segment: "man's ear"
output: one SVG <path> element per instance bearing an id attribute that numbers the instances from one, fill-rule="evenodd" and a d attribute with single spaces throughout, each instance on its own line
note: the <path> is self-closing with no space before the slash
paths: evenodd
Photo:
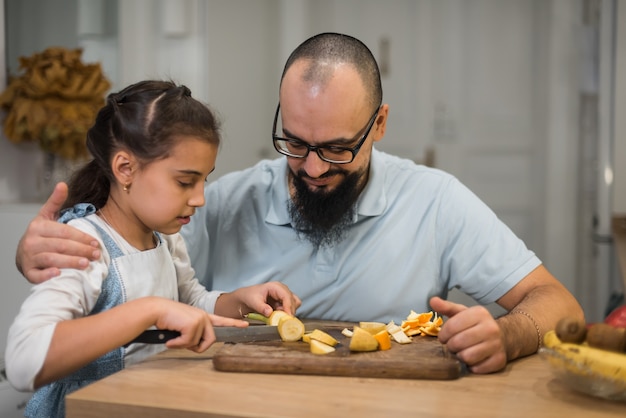
<path id="1" fill-rule="evenodd" d="M 386 125 L 388 117 L 389 108 L 389 104 L 383 104 L 380 109 L 375 121 L 372 131 L 373 135 L 373 141 L 375 142 L 380 141 L 384 137 L 386 129 Z"/>
<path id="2" fill-rule="evenodd" d="M 112 164 L 112 171 L 114 176 L 123 187 L 127 187 L 132 184 L 135 173 L 137 170 L 137 161 L 133 155 L 123 150 L 120 150 L 113 155 L 111 166 Z"/>

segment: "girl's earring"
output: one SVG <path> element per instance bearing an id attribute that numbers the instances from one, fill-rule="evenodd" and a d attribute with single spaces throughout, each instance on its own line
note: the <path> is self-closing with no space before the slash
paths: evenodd
<path id="1" fill-rule="evenodd" d="M 124 191 L 128 191 L 130 186 L 130 184 L 125 184 L 123 188 Z"/>

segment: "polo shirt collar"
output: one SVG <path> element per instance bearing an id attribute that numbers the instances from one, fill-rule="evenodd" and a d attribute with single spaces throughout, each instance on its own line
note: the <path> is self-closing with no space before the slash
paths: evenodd
<path id="1" fill-rule="evenodd" d="M 290 215 L 289 214 L 287 204 L 290 198 L 288 191 L 288 172 L 287 157 L 280 157 L 280 161 L 276 169 L 270 186 L 271 194 L 268 209 L 265 219 L 265 222 L 276 225 L 287 225 L 291 223 Z"/>
<path id="2" fill-rule="evenodd" d="M 382 162 L 382 156 L 380 152 L 373 147 L 370 163 L 370 174 L 368 182 L 359 198 L 357 211 L 358 215 L 366 217 L 369 216 L 380 216 L 385 210 L 387 203 L 387 198 L 384 187 L 386 174 L 385 166 Z"/>

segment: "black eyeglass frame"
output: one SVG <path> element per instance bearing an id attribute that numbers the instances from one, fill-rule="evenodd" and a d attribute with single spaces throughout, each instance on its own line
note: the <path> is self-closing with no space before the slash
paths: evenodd
<path id="1" fill-rule="evenodd" d="M 352 162 L 367 138 L 381 109 L 382 103 L 378 107 L 368 122 L 364 133 L 354 148 L 335 146 L 327 146 L 323 145 L 319 146 L 310 145 L 302 140 L 282 137 L 276 135 L 277 121 L 280 109 L 280 103 L 279 101 L 276 111 L 273 124 L 272 134 L 273 144 L 276 151 L 283 155 L 294 158 L 306 158 L 311 151 L 315 151 L 320 159 L 327 162 L 335 164 L 347 164 Z M 336 151 L 349 151 L 353 157 L 348 161 L 336 161 L 323 156 L 321 152 L 325 149 L 332 149 Z M 284 141 L 306 147 L 308 151 L 303 155 L 295 155 L 281 148 L 277 145 L 277 141 Z"/>

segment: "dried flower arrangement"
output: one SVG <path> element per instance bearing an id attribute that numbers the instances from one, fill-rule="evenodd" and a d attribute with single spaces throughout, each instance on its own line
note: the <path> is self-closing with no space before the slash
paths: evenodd
<path id="1" fill-rule="evenodd" d="M 105 94 L 110 87 L 110 83 L 105 77 L 99 64 L 85 64 L 81 62 L 82 49 L 67 49 L 60 47 L 51 47 L 30 57 L 20 57 L 20 70 L 24 70 L 22 75 L 10 78 L 8 87 L 0 96 L 0 106 L 7 111 L 4 123 L 4 132 L 8 139 L 16 143 L 24 141 L 38 141 L 41 149 L 48 153 L 57 155 L 70 160 L 80 159 L 87 155 L 85 143 L 86 133 L 93 123 L 98 110 L 104 105 Z"/>

